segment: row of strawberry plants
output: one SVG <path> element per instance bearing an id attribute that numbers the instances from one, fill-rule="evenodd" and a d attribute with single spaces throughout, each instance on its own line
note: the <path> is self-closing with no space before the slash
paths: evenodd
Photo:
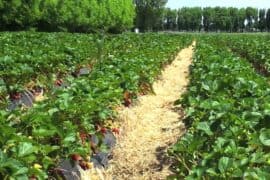
<path id="1" fill-rule="evenodd" d="M 187 92 L 179 102 L 184 106 L 186 115 L 184 121 L 188 131 L 181 138 L 176 145 L 171 148 L 170 153 L 175 156 L 179 163 L 175 167 L 178 173 L 177 178 L 197 179 L 270 179 L 270 126 L 269 122 L 270 112 L 270 88 L 267 79 L 257 74 L 248 62 L 234 55 L 225 47 L 219 48 L 216 44 L 216 39 L 212 38 L 200 37 L 199 41 L 197 45 L 191 69 L 191 81 Z"/>
<path id="2" fill-rule="evenodd" d="M 93 35 L 73 34 L 65 33 L 44 33 L 24 32 L 16 33 L 2 32 L 0 35 L 0 45 L 1 43 L 0 52 L 0 97 L 10 93 L 11 97 L 13 93 L 22 91 L 28 84 L 31 81 L 40 86 L 45 86 L 53 82 L 56 78 L 60 78 L 68 72 L 74 72 L 81 66 L 86 66 L 92 63 L 96 56 L 96 46 L 94 40 L 96 37 Z"/>
<path id="3" fill-rule="evenodd" d="M 151 43 L 151 36 L 149 40 L 144 36 L 134 36 L 130 35 L 116 36 L 107 36 L 106 39 L 93 35 L 62 33 L 35 33 L 23 32 L 21 33 L 0 33 L 0 43 L 4 45 L 0 49 L 0 101 L 4 99 L 8 95 L 12 98 L 27 88 L 30 89 L 35 85 L 49 91 L 53 88 L 50 85 L 56 82 L 66 76 L 72 74 L 76 76 L 81 68 L 86 68 L 91 71 L 92 66 L 103 56 L 107 57 L 117 54 L 141 51 L 145 44 L 138 39 L 142 37 L 146 42 L 144 43 Z M 157 45 L 154 41 L 152 45 Z"/>
<path id="4" fill-rule="evenodd" d="M 146 87 L 150 87 L 164 65 L 171 62 L 178 50 L 189 44 L 192 40 L 188 37 L 176 35 L 157 35 L 153 34 L 139 35 L 130 35 L 111 36 L 107 38 L 110 44 L 105 44 L 106 54 L 102 54 L 102 60 L 96 63 L 89 74 L 79 77 L 75 77 L 67 74 L 63 79 L 68 85 L 64 88 L 58 88 L 47 92 L 47 98 L 41 102 L 36 104 L 30 109 L 17 109 L 11 112 L 0 109 L 0 128 L 2 131 L 0 138 L 0 178 L 26 179 L 31 176 L 41 179 L 47 178 L 50 175 L 54 174 L 57 166 L 61 159 L 69 158 L 69 156 L 73 154 L 82 156 L 84 159 L 93 153 L 91 149 L 91 135 L 101 132 L 95 127 L 110 119 L 114 118 L 115 113 L 114 108 L 125 101 L 127 106 L 131 101 L 140 91 Z M 96 147 L 98 150 L 105 147 Z"/>
<path id="5" fill-rule="evenodd" d="M 270 44 L 269 46 L 270 40 L 270 36 L 268 35 L 242 35 L 238 36 L 234 35 L 236 36 L 222 36 L 224 37 L 220 39 L 224 42 L 220 44 L 224 44 L 228 46 L 234 52 L 238 55 L 242 57 L 247 59 L 248 61 L 252 63 L 259 73 L 269 76 L 270 74 Z"/>

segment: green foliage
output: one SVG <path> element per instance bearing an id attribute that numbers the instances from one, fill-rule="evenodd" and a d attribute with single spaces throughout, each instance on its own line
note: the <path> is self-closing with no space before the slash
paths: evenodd
<path id="1" fill-rule="evenodd" d="M 55 74 L 56 77 L 60 78 L 67 72 L 73 72 L 80 66 L 93 63 L 93 59 L 95 58 L 96 49 L 94 48 L 93 36 L 74 34 L 59 33 L 55 34 L 41 33 L 0 33 L 0 43 L 4 45 L 0 49 L 0 77 L 6 84 L 12 86 L 16 84 L 15 90 L 22 89 L 25 84 L 30 82 L 31 80 L 42 85 L 47 82 L 53 83 L 55 77 L 50 75 Z"/>
<path id="2" fill-rule="evenodd" d="M 198 7 L 191 8 L 187 8 L 185 7 L 178 10 L 178 30 L 180 30 L 197 31 L 195 30 L 199 31 L 201 27 L 202 13 L 202 9 Z"/>
<path id="3" fill-rule="evenodd" d="M 110 30 L 114 32 L 121 32 L 132 27 L 135 13 L 133 4 L 131 0 L 105 0 L 101 1 L 97 0 L 79 0 L 81 1 L 67 0 L 14 0 L 10 1 L 0 1 L 0 14 L 1 16 L 0 21 L 2 25 L 1 30 L 23 30 L 31 28 L 36 28 L 40 31 L 59 31 L 82 32 L 94 32 L 100 29 L 106 30 Z"/>
<path id="4" fill-rule="evenodd" d="M 156 31 L 162 28 L 162 23 L 163 25 L 162 18 L 167 0 L 135 0 L 134 2 L 136 6 L 136 20 L 135 24 L 140 30 L 145 31 L 152 31 L 152 30 Z"/>
<path id="5" fill-rule="evenodd" d="M 259 28 L 261 32 L 265 30 L 266 28 L 266 10 L 264 9 L 260 9 L 259 11 L 259 15 L 258 28 Z"/>
<path id="6" fill-rule="evenodd" d="M 243 58 L 247 59 L 250 63 L 251 62 L 258 72 L 264 75 L 269 76 L 270 74 L 270 47 L 269 45 L 270 39 L 268 35 L 254 36 L 254 38 L 250 38 L 249 36 L 241 35 L 237 36 L 224 36 L 219 39 L 223 41 L 216 41 L 223 45 L 230 47 L 232 51 Z"/>
<path id="7" fill-rule="evenodd" d="M 269 33 L 270 30 L 270 9 L 268 9 L 266 13 L 266 26 Z"/>
<path id="8" fill-rule="evenodd" d="M 227 7 L 206 7 L 202 8 L 198 7 L 184 7 L 177 10 L 177 17 L 175 14 L 176 10 L 172 9 L 167 9 L 163 15 L 163 24 L 166 30 L 174 30 L 178 29 L 180 31 L 201 31 L 202 29 L 207 32 L 213 31 L 218 32 L 218 31 L 227 32 L 238 32 L 249 31 L 251 32 L 260 30 L 265 32 L 267 24 L 269 24 L 270 16 L 267 14 L 265 9 L 259 9 L 259 14 L 257 9 L 252 7 L 237 9 L 239 8 Z"/>
<path id="9" fill-rule="evenodd" d="M 12 62 L 13 67 L 9 66 L 7 72 L 2 65 L 1 73 L 5 72 L 5 76 L 10 77 L 11 81 L 3 81 L 1 87 L 14 86 L 17 81 L 24 89 L 24 84 L 31 81 L 38 82 L 27 74 L 34 74 L 40 80 L 38 85 L 45 87 L 45 94 L 47 98 L 41 102 L 37 103 L 30 109 L 18 108 L 11 112 L 4 110 L 0 110 L 0 179 L 26 179 L 34 174 L 39 179 L 47 179 L 49 175 L 49 170 L 54 170 L 60 160 L 66 158 L 75 153 L 85 157 L 92 154 L 88 143 L 82 143 L 79 133 L 96 134 L 95 125 L 102 124 L 107 120 L 115 117 L 115 107 L 124 102 L 124 91 L 136 96 L 144 85 L 150 86 L 159 74 L 163 66 L 171 62 L 179 50 L 192 41 L 189 37 L 174 35 L 142 34 L 144 35 L 126 34 L 117 36 L 95 37 L 88 35 L 61 33 L 28 33 L 2 33 L 1 37 L 6 43 L 0 59 L 0 64 Z M 95 57 L 100 57 L 99 48 L 95 48 L 93 38 L 103 42 L 99 46 L 102 50 L 102 61 L 93 65 L 90 74 L 78 77 L 71 76 L 71 71 L 95 61 Z M 53 82 L 46 79 L 40 78 L 45 76 L 58 78 L 59 73 L 62 79 L 69 85 L 65 88 L 53 88 Z M 0 100 L 1 109 L 5 109 L 8 96 L 7 92 L 2 92 L 3 97 L 7 97 L 5 101 Z M 38 164 L 42 166 L 39 170 L 33 164 Z M 19 76 L 20 72 L 24 75 Z"/>
<path id="10" fill-rule="evenodd" d="M 1 28 L 2 30 L 6 30 L 8 29 L 13 30 L 26 29 L 35 25 L 40 16 L 40 12 L 39 5 L 40 1 L 38 0 L 12 0 L 8 1 L 6 0 L 2 0 L 0 4 L 0 11 L 1 17 L 0 15 Z"/>
<path id="11" fill-rule="evenodd" d="M 250 32 L 251 28 L 254 28 L 254 26 L 257 22 L 258 18 L 257 20 L 258 12 L 258 10 L 256 8 L 248 7 L 247 6 L 246 11 L 247 27 Z"/>
<path id="12" fill-rule="evenodd" d="M 198 40 L 191 70 L 191 80 L 188 91 L 180 101 L 186 110 L 186 116 L 184 121 L 188 129 L 186 133 L 170 151 L 177 159 L 180 163 L 175 167 L 178 172 L 177 178 L 196 179 L 269 179 L 270 175 L 270 168 L 269 164 L 270 160 L 269 141 L 269 115 L 270 87 L 267 79 L 257 74 L 249 62 L 234 55 L 220 40 L 223 36 L 204 36 Z M 249 36 L 246 38 L 254 38 L 257 36 Z M 231 41 L 227 37 L 228 45 Z"/>

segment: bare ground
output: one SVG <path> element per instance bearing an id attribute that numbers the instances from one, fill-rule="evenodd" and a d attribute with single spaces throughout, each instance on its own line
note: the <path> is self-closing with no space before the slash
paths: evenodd
<path id="1" fill-rule="evenodd" d="M 119 120 L 121 123 L 121 131 L 122 133 L 118 139 L 118 143 L 114 150 L 110 168 L 105 172 L 99 172 L 97 178 L 90 178 L 93 179 L 137 180 L 150 179 L 156 180 L 165 178 L 173 173 L 170 169 L 171 162 L 166 156 L 166 151 L 170 145 L 176 142 L 179 137 L 184 133 L 184 126 L 181 120 L 183 114 L 181 110 L 175 111 L 173 103 L 184 93 L 189 82 L 188 76 L 189 74 L 189 67 L 192 61 L 194 43 L 187 48 L 180 51 L 173 63 L 165 68 L 159 80 L 154 83 L 153 87 L 155 94 L 147 95 L 139 97 L 137 104 L 130 108 L 120 108 L 119 113 Z"/>

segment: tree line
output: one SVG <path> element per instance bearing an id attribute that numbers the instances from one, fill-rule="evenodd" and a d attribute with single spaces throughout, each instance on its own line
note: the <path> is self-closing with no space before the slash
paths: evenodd
<path id="1" fill-rule="evenodd" d="M 137 16 L 136 14 L 135 25 L 137 27 L 142 31 L 161 31 L 165 30 L 182 31 L 218 31 L 232 32 L 255 31 L 270 31 L 270 9 L 258 9 L 250 7 L 245 8 L 223 7 L 207 7 L 203 8 L 199 7 L 184 7 L 177 10 L 164 7 L 167 3 L 167 0 L 134 0 Z"/>
<path id="2" fill-rule="evenodd" d="M 35 29 L 39 31 L 58 31 L 81 32 L 93 32 L 100 30 L 115 32 L 120 32 L 133 26 L 133 22 L 135 15 L 135 8 L 132 0 L 0 0 L 0 30 L 4 31 L 7 30 L 11 31 Z"/>
<path id="3" fill-rule="evenodd" d="M 199 31 L 203 30 L 208 32 L 209 31 L 239 32 L 248 31 L 248 32 L 257 31 L 270 31 L 270 9 L 258 9 L 250 7 L 240 9 L 231 7 L 210 7 L 202 8 L 198 7 L 190 8 L 185 7 L 178 10 L 166 9 L 164 10 L 163 19 L 163 29 L 167 30 L 190 31 Z"/>
<path id="4" fill-rule="evenodd" d="M 198 7 L 184 7 L 177 10 L 166 8 L 167 0 L 0 0 L 0 31 L 10 31 L 27 30 L 31 29 L 39 31 L 50 31 L 89 32 L 104 31 L 116 33 L 136 27 L 143 31 L 162 31 L 166 30 L 175 31 L 222 31 L 226 32 L 261 31 L 270 31 L 270 9 L 243 8 L 223 7 L 208 7 L 204 8 Z"/>

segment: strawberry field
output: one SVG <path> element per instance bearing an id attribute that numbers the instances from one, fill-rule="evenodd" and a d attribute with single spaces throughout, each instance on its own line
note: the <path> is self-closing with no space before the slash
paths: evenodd
<path id="1" fill-rule="evenodd" d="M 114 109 L 121 104 L 129 106 L 138 94 L 144 94 L 151 91 L 151 85 L 160 73 L 161 69 L 172 61 L 179 50 L 191 43 L 191 38 L 186 36 L 149 34 L 141 35 L 128 34 L 103 36 L 97 35 L 87 35 L 63 33 L 33 33 L 23 32 L 19 33 L 0 33 L 1 44 L 0 55 L 0 123 L 1 134 L 0 139 L 0 179 L 25 179 L 31 178 L 44 179 L 52 176 L 58 177 L 60 171 L 57 167 L 61 160 L 66 159 L 80 160 L 82 169 L 89 169 L 89 160 L 93 153 L 108 151 L 111 147 L 107 144 L 101 143 L 93 144 L 94 139 L 100 139 L 106 131 L 117 133 L 117 128 L 104 126 L 105 122 L 114 118 L 116 114 Z"/>
<path id="2" fill-rule="evenodd" d="M 177 103 L 182 105 L 185 109 L 186 115 L 184 120 L 187 130 L 185 134 L 174 147 L 171 148 L 170 153 L 174 155 L 179 163 L 174 167 L 178 173 L 177 178 L 196 179 L 270 179 L 270 134 L 269 113 L 270 89 L 268 75 L 269 70 L 269 35 L 213 35 L 211 36 L 199 36 L 191 68 L 191 81 L 187 92 Z"/>
<path id="3" fill-rule="evenodd" d="M 137 179 L 206 180 L 270 180 L 270 2 L 265 0 L 236 2 L 232 1 L 129 0 L 0 0 L 0 180 L 123 180 Z"/>
<path id="4" fill-rule="evenodd" d="M 201 35 L 181 34 L 131 34 L 114 35 L 55 33 L 16 32 L 12 33 L 2 32 L 0 36 L 0 131 L 0 179 L 45 179 L 51 177 L 60 178 L 65 174 L 61 168 L 61 162 L 67 160 L 78 162 L 81 168 L 85 170 L 92 168 L 89 162 L 93 162 L 98 167 L 107 167 L 108 163 L 98 159 L 108 156 L 116 142 L 113 134 L 120 133 L 118 128 L 108 124 L 117 117 L 117 107 L 122 105 L 128 107 L 132 105 L 138 96 L 153 93 L 152 85 L 159 76 L 162 69 L 171 63 L 181 49 L 190 45 L 195 38 L 196 42 L 192 64 L 190 68 L 190 83 L 187 88 L 187 92 L 174 104 L 182 106 L 185 112 L 184 122 L 187 131 L 168 152 L 177 161 L 174 165 L 175 175 L 171 178 L 184 179 L 270 179 L 270 127 L 269 123 L 270 113 L 270 87 L 269 82 L 270 60 L 270 39 L 268 35 L 236 34 Z"/>

